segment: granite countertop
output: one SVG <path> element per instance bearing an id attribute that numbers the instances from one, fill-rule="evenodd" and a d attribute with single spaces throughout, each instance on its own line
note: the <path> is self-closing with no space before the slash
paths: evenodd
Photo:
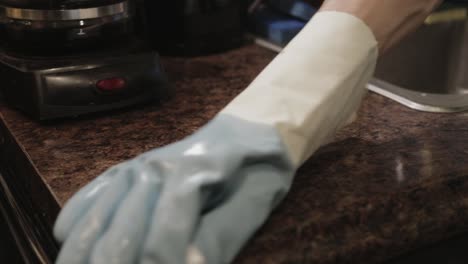
<path id="1" fill-rule="evenodd" d="M 290 194 L 265 225 L 244 248 L 235 263 L 251 263 L 378 263 L 411 250 L 468 230 L 468 114 L 432 114 L 413 111 L 376 94 L 369 93 L 364 101 L 357 121 L 340 132 L 334 142 L 323 147 L 300 169 Z M 42 235 L 47 236 L 59 209 L 75 192 L 109 167 L 153 148 L 165 145 L 187 136 L 209 120 L 234 97 L 239 94 L 275 55 L 259 47 L 249 45 L 223 54 L 190 59 L 164 58 L 164 64 L 177 91 L 175 98 L 158 106 L 150 105 L 94 116 L 45 124 L 39 124 L 4 106 L 0 106 L 4 146 L 10 144 L 10 148 L 0 156 L 16 176 L 4 176 L 7 184 L 27 201 L 26 214 L 34 211 L 34 217 L 25 217 L 29 223 L 43 223 Z"/>

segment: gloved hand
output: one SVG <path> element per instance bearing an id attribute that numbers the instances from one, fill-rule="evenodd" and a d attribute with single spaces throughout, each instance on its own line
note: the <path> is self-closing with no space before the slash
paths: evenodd
<path id="1" fill-rule="evenodd" d="M 220 115 L 195 134 L 177 143 L 147 153 L 107 171 L 73 197 L 59 216 L 55 228 L 55 236 L 65 243 L 58 259 L 59 264 L 98 263 L 185 263 L 190 244 L 200 250 L 207 263 L 227 263 L 268 215 L 276 204 L 282 199 L 289 189 L 294 171 L 285 148 L 275 130 L 267 126 L 254 124 L 226 115 Z"/>
<path id="2" fill-rule="evenodd" d="M 379 50 L 383 53 L 397 43 L 408 34 L 418 28 L 424 21 L 427 17 L 443 0 L 352 0 L 325 0 L 321 9 L 323 11 L 337 11 L 350 13 L 363 20 L 373 31 L 379 44 Z"/>
<path id="3" fill-rule="evenodd" d="M 364 86 L 372 74 L 377 56 L 377 44 L 372 33 L 364 23 L 352 15 L 334 12 L 322 12 L 317 14 L 301 33 L 291 42 L 242 94 L 238 96 L 212 121 L 187 139 L 153 151 L 110 169 L 76 194 L 66 205 L 59 216 L 54 230 L 56 238 L 64 243 L 58 259 L 58 264 L 74 264 L 101 263 L 184 264 L 188 255 L 191 264 L 195 256 L 201 257 L 206 264 L 230 263 L 243 245 L 262 224 L 289 189 L 295 170 L 342 126 L 356 110 L 365 91 Z"/>

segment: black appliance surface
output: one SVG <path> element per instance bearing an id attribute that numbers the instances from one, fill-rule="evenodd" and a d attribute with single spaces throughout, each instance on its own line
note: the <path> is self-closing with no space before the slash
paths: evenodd
<path id="1" fill-rule="evenodd" d="M 200 55 L 220 52 L 240 46 L 244 42 L 245 25 L 248 1 L 242 0 L 182 0 L 160 1 L 150 0 L 145 2 L 150 34 L 153 43 L 161 53 L 173 55 Z"/>
<path id="2" fill-rule="evenodd" d="M 137 50 L 131 52 L 125 51 L 101 52 L 87 56 L 71 57 L 28 57 L 12 56 L 4 53 L 0 55 L 0 75 L 3 81 L 1 88 L 6 101 L 12 106 L 21 110 L 35 119 L 44 120 L 80 115 L 114 109 L 145 102 L 161 100 L 170 96 L 171 92 L 157 54 L 148 50 Z"/>

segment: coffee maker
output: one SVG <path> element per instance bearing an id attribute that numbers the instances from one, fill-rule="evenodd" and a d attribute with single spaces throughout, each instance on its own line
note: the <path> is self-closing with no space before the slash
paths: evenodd
<path id="1" fill-rule="evenodd" d="M 38 120 L 45 120 L 76 116 L 126 107 L 146 102 L 162 100 L 170 96 L 171 90 L 160 63 L 158 55 L 149 45 L 145 23 L 144 4 L 143 0 L 0 0 L 0 77 L 2 81 L 1 90 L 7 103 Z"/>

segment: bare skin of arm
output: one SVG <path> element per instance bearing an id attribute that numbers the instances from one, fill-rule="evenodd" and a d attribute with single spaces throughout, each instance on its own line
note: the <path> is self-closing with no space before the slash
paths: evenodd
<path id="1" fill-rule="evenodd" d="M 441 0 L 325 0 L 320 11 L 336 11 L 349 13 L 363 20 L 372 30 L 379 44 L 379 49 L 381 54 L 385 53 L 386 51 L 420 26 L 428 15 L 443 1 Z"/>

